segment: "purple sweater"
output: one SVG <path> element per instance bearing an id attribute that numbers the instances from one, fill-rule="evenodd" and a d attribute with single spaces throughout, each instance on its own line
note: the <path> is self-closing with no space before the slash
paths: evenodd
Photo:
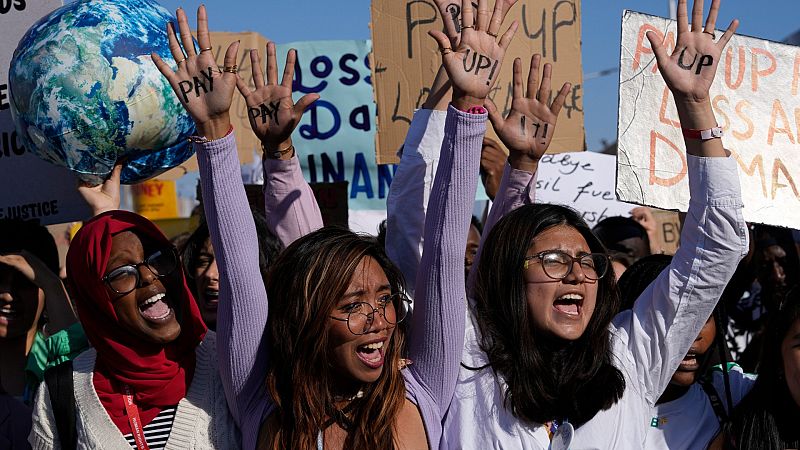
<path id="1" fill-rule="evenodd" d="M 464 333 L 465 298 L 440 292 L 444 286 L 463 285 L 464 272 L 461 264 L 471 213 L 470 206 L 476 189 L 480 150 L 487 116 L 463 113 L 451 108 L 448 114 L 443 146 L 426 222 L 426 237 L 417 285 L 409 353 L 413 364 L 403 370 L 407 398 L 418 406 L 422 416 L 430 449 L 438 449 L 442 431 L 442 420 L 452 398 L 457 378 Z M 220 273 L 220 302 L 218 311 L 217 334 L 221 376 L 231 412 L 241 430 L 244 449 L 255 449 L 260 425 L 272 411 L 273 403 L 266 390 L 265 383 L 269 359 L 269 345 L 267 332 L 268 300 L 259 270 L 256 232 L 242 183 L 234 135 L 196 146 L 206 215 Z M 265 160 L 265 203 L 269 226 L 285 245 L 323 225 L 318 207 L 295 158 L 288 161 Z"/>

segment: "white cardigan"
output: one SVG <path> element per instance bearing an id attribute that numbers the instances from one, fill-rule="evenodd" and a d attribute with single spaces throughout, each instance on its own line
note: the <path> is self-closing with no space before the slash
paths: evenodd
<path id="1" fill-rule="evenodd" d="M 240 448 L 240 437 L 227 406 L 218 370 L 215 332 L 209 331 L 196 350 L 197 357 L 194 375 L 186 397 L 179 402 L 170 434 L 165 449 L 231 449 Z M 91 348 L 73 361 L 73 386 L 76 408 L 77 449 L 108 449 L 131 450 L 130 446 L 103 407 L 93 386 L 93 375 L 97 351 Z M 46 383 L 42 383 L 36 395 L 33 407 L 33 424 L 28 440 L 34 450 L 61 449 Z"/>

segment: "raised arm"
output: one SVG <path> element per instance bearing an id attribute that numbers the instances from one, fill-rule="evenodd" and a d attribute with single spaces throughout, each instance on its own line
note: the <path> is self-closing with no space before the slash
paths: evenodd
<path id="1" fill-rule="evenodd" d="M 305 110 L 319 98 L 319 94 L 306 94 L 295 104 L 292 98 L 292 85 L 297 51 L 293 49 L 288 51 L 282 82 L 278 85 L 278 70 L 275 43 L 269 42 L 267 46 L 267 69 L 266 83 L 261 70 L 261 60 L 257 50 L 251 50 L 250 54 L 255 91 L 249 90 L 242 80 L 238 80 L 237 86 L 248 107 L 248 115 L 252 129 L 262 143 L 263 157 L 265 210 L 267 223 L 271 231 L 287 246 L 297 239 L 323 226 L 321 214 L 313 192 L 303 176 L 291 137 Z"/>
<path id="2" fill-rule="evenodd" d="M 391 184 L 387 201 L 386 251 L 388 256 L 400 269 L 404 276 L 409 294 L 412 298 L 421 255 L 425 216 L 442 145 L 448 105 L 451 97 L 450 83 L 444 68 L 440 67 L 429 96 L 422 108 L 415 112 L 407 135 L 403 145 L 400 163 Z"/>
<path id="3" fill-rule="evenodd" d="M 482 139 L 485 132 L 486 114 L 480 111 L 487 95 L 494 84 L 507 48 L 517 27 L 515 22 L 497 43 L 496 37 L 508 9 L 501 8 L 504 2 L 497 2 L 493 20 L 489 21 L 491 15 L 486 0 L 480 0 L 476 16 L 470 0 L 463 0 L 462 5 L 462 21 L 461 40 L 455 51 L 451 47 L 451 42 L 442 32 L 430 32 L 437 40 L 443 56 L 443 62 L 453 86 L 453 101 L 447 113 L 444 141 L 425 220 L 424 250 L 416 282 L 415 306 L 410 339 L 411 370 L 415 377 L 426 385 L 443 414 L 449 405 L 455 385 L 463 346 L 465 309 L 466 302 L 464 284 L 463 257 L 476 189 Z M 496 67 L 496 71 L 468 69 L 473 57 L 484 62 L 476 66 Z"/>
<path id="4" fill-rule="evenodd" d="M 231 131 L 229 111 L 237 78 L 235 67 L 239 42 L 232 43 L 224 56 L 224 69 L 220 72 L 211 53 L 212 46 L 208 31 L 205 7 L 200 5 L 197 18 L 200 53 L 196 53 L 185 12 L 179 9 L 177 13 L 183 47 L 178 42 L 173 28 L 168 25 L 170 47 L 178 69 L 173 70 L 155 54 L 151 57 L 171 85 L 196 124 L 198 136 L 196 145 L 207 221 L 220 273 L 220 295 L 217 330 L 217 346 L 221 377 L 231 413 L 242 431 L 245 448 L 254 448 L 258 427 L 269 404 L 264 382 L 269 361 L 265 329 L 268 312 L 267 299 L 259 268 L 256 231 L 242 182 L 234 135 Z M 193 79 L 205 80 L 208 90 L 198 90 L 182 96 L 179 84 Z"/>
<path id="5" fill-rule="evenodd" d="M 522 62 L 519 58 L 515 59 L 513 69 L 512 109 L 504 119 L 491 101 L 487 102 L 489 117 L 498 136 L 509 151 L 509 156 L 496 197 L 485 224 L 480 246 L 469 279 L 468 285 L 470 293 L 474 282 L 475 267 L 481 256 L 483 243 L 495 224 L 504 216 L 517 208 L 534 202 L 536 174 L 539 161 L 548 149 L 556 128 L 558 117 L 571 86 L 568 82 L 564 84 L 553 101 L 548 104 L 551 94 L 552 67 L 549 63 L 544 65 L 543 74 L 540 84 L 539 75 L 541 56 L 537 54 L 531 58 L 527 81 L 527 86 L 523 86 Z"/>
<path id="6" fill-rule="evenodd" d="M 727 156 L 719 138 L 701 139 L 686 137 L 690 203 L 681 235 L 681 244 L 670 266 L 642 293 L 631 311 L 618 315 L 613 322 L 617 335 L 627 346 L 629 360 L 623 363 L 635 368 L 636 379 L 642 383 L 643 395 L 654 405 L 721 296 L 739 261 L 747 254 L 748 236 L 742 214 L 742 202 L 736 161 Z M 709 92 L 722 51 L 739 24 L 735 20 L 717 43 L 713 35 L 720 0 L 713 0 L 704 32 L 702 24 L 703 0 L 695 1 L 691 31 L 688 22 L 686 0 L 680 0 L 678 8 L 678 38 L 675 52 L 670 56 L 653 34 L 647 34 L 657 58 L 660 71 L 675 98 L 682 127 L 686 130 L 706 130 L 717 126 L 709 98 Z M 690 60 L 696 55 L 699 62 L 708 62 L 708 66 L 688 70 L 684 64 L 678 64 L 679 59 Z"/>

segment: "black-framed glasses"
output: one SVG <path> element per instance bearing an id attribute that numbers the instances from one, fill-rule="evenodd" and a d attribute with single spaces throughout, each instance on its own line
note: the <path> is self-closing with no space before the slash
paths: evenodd
<path id="1" fill-rule="evenodd" d="M 525 258 L 524 268 L 528 269 L 534 260 L 539 260 L 546 275 L 550 278 L 558 280 L 566 278 L 572 272 L 575 262 L 578 262 L 585 277 L 590 280 L 597 280 L 602 278 L 607 274 L 610 263 L 610 259 L 606 254 L 600 253 L 596 253 L 584 254 L 574 257 L 560 250 L 547 250 Z"/>
<path id="2" fill-rule="evenodd" d="M 110 270 L 101 280 L 113 291 L 118 294 L 123 295 L 127 294 L 135 289 L 140 284 L 140 278 L 139 267 L 145 265 L 157 278 L 162 278 L 170 274 L 178 267 L 179 262 L 177 251 L 172 246 L 155 252 L 145 258 L 145 260 L 136 264 L 127 264 Z"/>
<path id="3" fill-rule="evenodd" d="M 335 311 L 335 314 L 330 316 L 331 319 L 346 322 L 350 332 L 356 335 L 362 335 L 367 333 L 370 329 L 374 320 L 375 313 L 380 313 L 386 322 L 393 325 L 400 324 L 407 316 L 410 308 L 411 300 L 402 293 L 396 293 L 389 295 L 385 295 L 379 298 L 377 308 L 366 302 L 358 302 L 349 304 Z"/>

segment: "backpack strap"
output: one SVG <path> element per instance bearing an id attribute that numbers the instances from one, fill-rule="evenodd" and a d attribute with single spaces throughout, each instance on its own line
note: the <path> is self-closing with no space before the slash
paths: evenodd
<path id="1" fill-rule="evenodd" d="M 44 379 L 48 389 L 59 438 L 61 444 L 61 448 L 65 450 L 73 450 L 77 449 L 76 415 L 73 386 L 73 370 L 72 361 L 67 361 L 45 371 Z"/>

